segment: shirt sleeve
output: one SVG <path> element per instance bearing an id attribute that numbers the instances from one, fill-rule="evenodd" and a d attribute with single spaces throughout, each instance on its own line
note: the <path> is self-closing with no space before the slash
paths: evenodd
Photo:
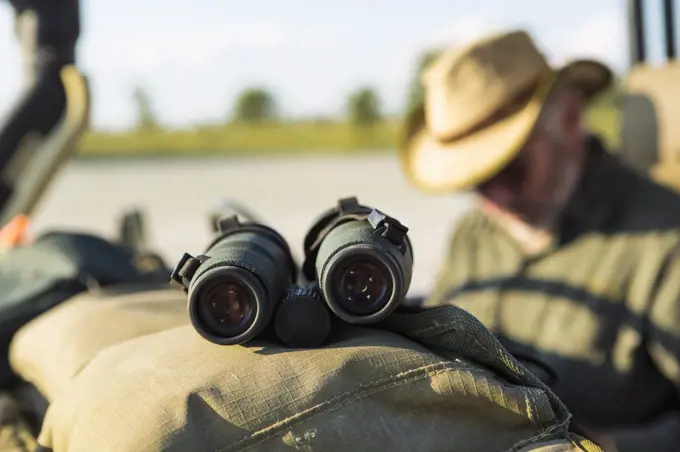
<path id="1" fill-rule="evenodd" d="M 465 214 L 456 224 L 450 237 L 448 242 L 443 249 L 445 253 L 443 263 L 435 279 L 432 291 L 429 294 L 425 301 L 425 306 L 430 307 L 445 305 L 450 303 L 449 296 L 451 290 L 460 282 L 466 280 L 470 271 L 471 256 L 466 256 L 470 249 L 474 249 L 475 233 L 480 219 L 479 214 L 475 209 Z"/>
<path id="2" fill-rule="evenodd" d="M 678 395 L 680 400 L 680 247 L 676 247 L 665 260 L 660 272 L 656 272 L 656 277 L 650 278 L 650 297 L 646 319 L 647 349 L 650 357 L 657 368 L 678 390 Z M 664 452 L 677 451 L 680 444 L 680 409 L 676 412 L 669 413 L 647 424 L 608 432 L 614 439 L 619 452 L 634 452 L 649 451 Z"/>

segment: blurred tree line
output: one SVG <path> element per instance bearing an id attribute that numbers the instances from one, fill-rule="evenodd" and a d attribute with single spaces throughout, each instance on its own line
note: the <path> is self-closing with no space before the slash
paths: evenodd
<path id="1" fill-rule="evenodd" d="M 257 152 L 278 154 L 288 152 L 364 152 L 368 150 L 393 150 L 401 144 L 404 132 L 404 118 L 420 105 L 423 99 L 422 73 L 442 51 L 429 48 L 414 61 L 413 73 L 405 88 L 407 96 L 400 112 L 386 112 L 378 89 L 371 85 L 358 86 L 350 92 L 338 94 L 344 97 L 343 111 L 339 117 L 319 117 L 295 120 L 286 116 L 285 107 L 272 89 L 259 85 L 245 87 L 235 98 L 219 124 L 195 124 L 188 128 L 163 129 L 150 87 L 138 86 L 131 91 L 131 98 L 137 115 L 136 128 L 125 132 L 89 131 L 82 141 L 79 152 L 94 155 L 128 155 L 151 154 L 157 155 L 209 153 L 246 154 Z M 618 106 L 620 101 L 619 80 L 613 89 L 600 96 L 588 112 L 586 120 L 591 130 L 599 134 L 612 146 L 617 145 L 621 123 Z M 259 129 L 253 134 L 253 126 Z"/>
<path id="2" fill-rule="evenodd" d="M 263 87 L 248 87 L 237 96 L 231 113 L 227 118 L 227 122 L 249 124 L 255 125 L 260 124 L 273 123 L 283 119 L 280 114 L 280 107 L 274 93 Z M 369 127 L 383 121 L 383 115 L 381 101 L 376 89 L 371 87 L 362 87 L 348 95 L 346 105 L 346 121 L 356 126 Z M 149 93 L 142 87 L 136 87 L 133 91 L 132 97 L 137 114 L 137 131 L 155 131 L 159 126 Z"/>
<path id="3" fill-rule="evenodd" d="M 228 120 L 239 123 L 260 124 L 280 120 L 280 109 L 274 94 L 264 87 L 252 87 L 244 90 L 236 99 L 232 115 Z M 346 120 L 354 125 L 363 126 L 370 126 L 382 121 L 381 101 L 377 92 L 373 87 L 362 87 L 348 95 L 346 110 Z"/>
<path id="4" fill-rule="evenodd" d="M 281 108 L 275 94 L 267 88 L 262 86 L 246 87 L 237 97 L 229 115 L 228 114 L 225 122 L 255 125 L 280 122 L 285 120 L 281 113 Z M 385 118 L 379 94 L 376 88 L 369 86 L 363 86 L 346 95 L 344 122 L 361 129 L 368 129 L 382 122 Z M 403 114 L 407 114 L 421 104 L 423 99 L 423 89 L 421 81 L 422 72 L 440 55 L 441 50 L 435 49 L 429 49 L 421 54 L 416 63 L 408 91 L 407 102 Z M 138 131 L 155 131 L 159 126 L 149 93 L 142 87 L 136 87 L 132 95 L 138 118 L 137 125 Z M 618 80 L 613 89 L 601 95 L 596 101 L 597 105 L 605 107 L 614 107 L 618 105 L 620 94 Z"/>

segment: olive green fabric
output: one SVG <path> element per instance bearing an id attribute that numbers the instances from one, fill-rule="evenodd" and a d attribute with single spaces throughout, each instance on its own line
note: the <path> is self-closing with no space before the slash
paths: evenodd
<path id="1" fill-rule="evenodd" d="M 661 451 L 680 451 L 680 409 L 678 388 L 680 379 L 680 196 L 626 168 L 594 142 L 591 162 L 562 219 L 559 233 L 550 249 L 538 256 L 525 256 L 505 231 L 475 208 L 458 224 L 434 292 L 424 305 L 454 304 L 477 316 L 509 350 L 534 355 L 551 366 L 560 377 L 553 389 L 574 414 L 575 422 L 613 436 L 620 452 Z"/>
<path id="2" fill-rule="evenodd" d="M 27 324 L 15 335 L 10 347 L 10 363 L 14 371 L 26 381 L 34 385 L 47 400 L 51 401 L 88 362 L 101 350 L 109 346 L 133 338 L 189 323 L 186 307 L 186 294 L 164 285 L 150 285 L 147 290 L 141 291 L 133 286 L 130 293 L 126 293 L 126 287 L 109 289 L 81 294 L 63 303 Z"/>
<path id="3" fill-rule="evenodd" d="M 376 328 L 360 328 L 341 324 L 323 349 L 292 350 L 270 342 L 257 342 L 242 346 L 219 346 L 202 339 L 189 324 L 126 340 L 121 336 L 113 340 L 109 329 L 97 321 L 108 346 L 101 341 L 98 353 L 87 353 L 89 362 L 53 394 L 38 440 L 44 450 L 56 452 L 98 451 L 102 452 L 278 450 L 333 451 L 337 450 L 444 451 L 601 451 L 568 431 L 571 416 L 550 390 L 518 363 L 476 319 L 456 307 L 395 315 Z M 81 297 L 38 319 L 46 330 L 51 323 L 73 327 L 60 349 L 82 350 L 79 339 L 97 342 L 96 333 L 84 319 L 90 314 L 96 319 L 100 314 L 91 306 L 121 303 L 134 312 L 132 296 L 87 302 Z M 40 370 L 43 357 L 33 354 L 34 363 L 24 362 L 24 369 Z M 160 319 L 166 309 L 174 313 L 175 305 L 158 303 L 155 307 Z M 144 292 L 134 297 L 141 306 L 150 305 Z M 19 333 L 26 336 L 39 330 L 29 325 Z M 63 322 L 66 311 L 80 321 Z"/>

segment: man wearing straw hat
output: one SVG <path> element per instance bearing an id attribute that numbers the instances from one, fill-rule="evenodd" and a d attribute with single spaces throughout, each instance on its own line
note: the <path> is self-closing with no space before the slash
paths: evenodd
<path id="1" fill-rule="evenodd" d="M 457 225 L 448 248 L 445 263 L 426 305 L 456 304 L 478 317 L 512 352 L 533 354 L 551 366 L 560 378 L 553 389 L 572 411 L 576 421 L 608 450 L 623 452 L 680 450 L 680 197 L 620 164 L 583 126 L 584 104 L 611 84 L 612 72 L 598 61 L 576 61 L 560 69 L 552 68 L 525 31 L 508 31 L 442 54 L 423 74 L 424 103 L 410 115 L 401 155 L 407 177 L 421 189 L 442 194 L 471 189 L 480 201 Z"/>

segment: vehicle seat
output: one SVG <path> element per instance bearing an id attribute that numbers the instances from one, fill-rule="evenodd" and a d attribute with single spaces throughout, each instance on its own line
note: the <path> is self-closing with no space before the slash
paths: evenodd
<path id="1" fill-rule="evenodd" d="M 647 65 L 638 65 L 633 67 L 624 83 L 621 107 L 622 124 L 621 131 L 621 154 L 625 160 L 640 170 L 648 171 L 658 182 L 673 184 L 680 189 L 680 62 L 672 61 L 661 67 L 655 67 Z"/>

